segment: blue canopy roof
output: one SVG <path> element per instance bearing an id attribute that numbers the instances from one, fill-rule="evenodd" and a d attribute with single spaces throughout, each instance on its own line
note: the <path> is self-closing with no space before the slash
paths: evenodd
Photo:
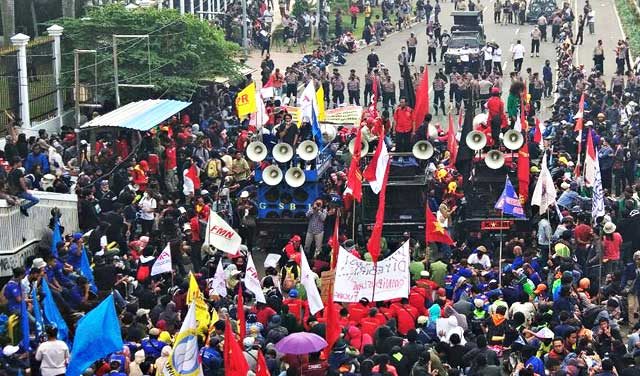
<path id="1" fill-rule="evenodd" d="M 192 102 L 185 102 L 173 100 L 166 100 L 157 99 L 133 102 L 94 119 L 81 126 L 82 129 L 107 127 L 115 127 L 132 129 L 142 131 L 147 131 L 189 106 Z"/>

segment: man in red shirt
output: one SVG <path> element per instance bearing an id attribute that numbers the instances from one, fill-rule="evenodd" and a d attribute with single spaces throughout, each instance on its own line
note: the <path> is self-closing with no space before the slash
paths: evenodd
<path id="1" fill-rule="evenodd" d="M 401 97 L 399 106 L 396 109 L 394 113 L 394 122 L 393 133 L 395 134 L 396 152 L 407 152 L 411 151 L 411 138 L 414 133 L 415 135 L 415 128 L 413 122 L 413 110 L 406 103 L 406 99 Z"/>
<path id="2" fill-rule="evenodd" d="M 164 165 L 165 187 L 169 194 L 173 194 L 178 191 L 178 186 L 179 182 L 177 174 L 177 159 L 176 148 L 175 143 L 171 141 L 165 145 L 164 156 L 163 154 L 164 161 Z"/>
<path id="3" fill-rule="evenodd" d="M 397 321 L 397 325 L 398 333 L 404 336 L 407 334 L 410 329 L 415 329 L 416 321 L 419 315 L 418 310 L 414 307 L 410 305 L 407 298 L 402 298 L 400 304 L 393 305 L 394 315 Z"/>
<path id="4" fill-rule="evenodd" d="M 491 96 L 486 105 L 488 112 L 487 122 L 491 125 L 492 133 L 492 138 L 494 141 L 494 146 L 498 146 L 497 140 L 499 140 L 500 132 L 501 129 L 506 127 L 508 123 L 505 113 L 504 103 L 500 97 L 500 89 L 496 87 L 491 89 Z"/>
<path id="5" fill-rule="evenodd" d="M 349 304 L 348 308 L 349 314 L 349 319 L 354 322 L 360 322 L 363 318 L 367 316 L 369 309 L 369 302 L 367 298 L 363 298 L 357 303 L 353 303 Z"/>

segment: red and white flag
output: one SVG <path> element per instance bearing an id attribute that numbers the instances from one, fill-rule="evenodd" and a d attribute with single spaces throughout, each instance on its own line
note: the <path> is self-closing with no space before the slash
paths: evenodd
<path id="1" fill-rule="evenodd" d="M 169 244 L 167 244 L 152 266 L 150 273 L 151 276 L 153 276 L 164 273 L 168 273 L 172 272 L 172 264 L 171 253 Z"/>
<path id="2" fill-rule="evenodd" d="M 533 141 L 536 143 L 540 143 L 542 141 L 542 137 L 546 129 L 546 126 L 544 122 L 540 122 L 540 121 L 536 116 L 535 121 L 536 127 L 534 133 Z"/>
<path id="3" fill-rule="evenodd" d="M 387 169 L 387 166 L 389 162 L 389 154 L 383 137 L 379 137 L 377 149 L 369 164 L 363 173 L 363 177 L 368 181 L 373 192 L 377 195 L 381 191 Z"/>
<path id="4" fill-rule="evenodd" d="M 192 163 L 191 166 L 183 171 L 183 192 L 185 196 L 189 196 L 194 194 L 196 190 L 200 189 L 201 183 L 199 177 L 199 173 L 198 168 L 195 163 Z"/>
<path id="5" fill-rule="evenodd" d="M 247 290 L 251 291 L 255 296 L 257 302 L 264 303 L 266 304 L 266 300 L 260 281 L 257 270 L 254 263 L 250 251 L 247 255 L 247 264 L 244 281 L 244 284 Z"/>
<path id="6" fill-rule="evenodd" d="M 587 138 L 586 153 L 584 164 L 584 177 L 585 183 L 588 187 L 592 187 L 596 180 L 596 164 L 598 163 L 597 156 L 595 148 L 593 141 L 592 134 L 590 130 L 588 130 Z"/>

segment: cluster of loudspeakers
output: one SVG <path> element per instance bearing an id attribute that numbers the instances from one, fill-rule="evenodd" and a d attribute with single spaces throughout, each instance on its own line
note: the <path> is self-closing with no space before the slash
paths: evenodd
<path id="1" fill-rule="evenodd" d="M 520 131 L 512 129 L 504 133 L 502 140 L 503 145 L 508 149 L 514 151 L 518 150 L 524 145 L 524 138 Z M 487 137 L 482 131 L 473 130 L 467 134 L 465 141 L 468 147 L 473 151 L 478 152 L 486 146 L 487 142 Z M 505 157 L 503 153 L 498 150 L 490 150 L 485 157 L 485 164 L 492 169 L 499 169 L 505 164 Z M 483 113 L 475 116 L 473 120 L 473 126 L 474 130 L 479 124 L 486 124 L 488 115 Z"/>
<path id="2" fill-rule="evenodd" d="M 322 185 L 318 182 L 307 182 L 307 184 L 296 188 L 283 184 L 277 186 L 259 185 L 257 197 L 258 205 L 258 218 L 263 218 L 272 219 L 276 218 L 295 219 L 305 219 L 307 210 L 322 193 Z"/>

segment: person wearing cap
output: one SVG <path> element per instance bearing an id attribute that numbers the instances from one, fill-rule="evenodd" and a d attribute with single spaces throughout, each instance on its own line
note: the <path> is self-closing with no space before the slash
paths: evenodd
<path id="1" fill-rule="evenodd" d="M 491 267 L 491 260 L 488 255 L 488 251 L 485 246 L 481 245 L 476 248 L 476 252 L 473 252 L 467 259 L 467 263 L 470 265 L 479 265 L 485 270 L 489 270 Z"/>
<path id="2" fill-rule="evenodd" d="M 611 273 L 617 269 L 621 255 L 621 248 L 623 241 L 622 236 L 616 230 L 616 225 L 612 222 L 606 222 L 603 227 L 602 245 L 603 249 L 603 257 L 602 261 L 605 267 L 605 273 Z"/>

